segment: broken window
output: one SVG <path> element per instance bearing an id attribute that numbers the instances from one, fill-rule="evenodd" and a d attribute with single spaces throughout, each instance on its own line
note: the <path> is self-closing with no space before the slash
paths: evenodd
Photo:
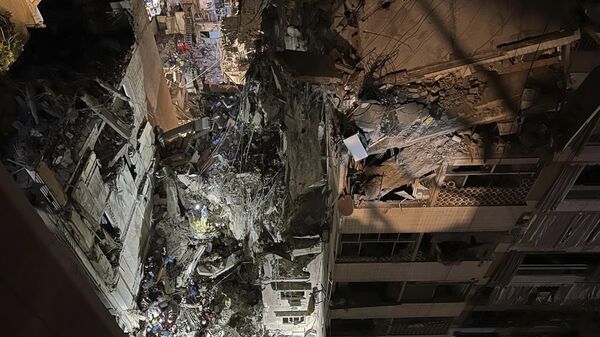
<path id="1" fill-rule="evenodd" d="M 304 299 L 305 293 L 304 291 L 283 291 L 280 293 L 281 299 L 282 300 L 287 300 Z"/>
<path id="2" fill-rule="evenodd" d="M 598 235 L 598 234 L 600 231 L 600 222 L 598 222 L 593 229 L 586 239 L 586 243 L 590 243 L 595 240 Z"/>
<path id="3" fill-rule="evenodd" d="M 136 170 L 136 166 L 134 165 L 127 165 L 127 166 L 129 170 L 133 180 L 135 181 L 137 175 Z"/>
<path id="4" fill-rule="evenodd" d="M 448 167 L 448 171 L 452 173 L 487 173 L 491 172 L 493 166 L 489 165 L 463 165 L 461 166 L 452 166 Z"/>
<path id="5" fill-rule="evenodd" d="M 106 213 L 103 213 L 101 217 L 100 224 L 102 228 L 103 229 L 114 239 L 119 239 L 120 235 L 120 230 L 116 227 L 113 225 L 108 216 Z"/>
<path id="6" fill-rule="evenodd" d="M 374 242 L 372 243 L 362 243 L 360 251 L 358 256 L 365 257 L 386 257 L 391 256 L 394 248 L 394 242 Z"/>
<path id="7" fill-rule="evenodd" d="M 565 327 L 569 325 L 578 314 L 573 311 L 552 311 L 535 309 L 533 310 L 524 310 L 519 310 L 480 311 L 472 311 L 464 322 L 463 327 L 471 328 L 482 327 L 488 327 L 492 326 L 500 328 L 509 327 L 524 327 L 529 328 L 533 326 L 556 327 Z M 572 334 L 568 333 L 560 336 L 576 336 L 579 334 Z M 533 334 L 533 336 L 539 336 L 539 334 Z M 523 337 L 523 334 L 518 335 Z"/>
<path id="8" fill-rule="evenodd" d="M 343 234 L 341 240 L 341 247 L 338 259 L 343 260 L 385 259 L 404 261 L 409 261 L 417 239 L 417 234 L 409 233 L 370 233 L 366 234 Z"/>
<path id="9" fill-rule="evenodd" d="M 413 318 L 398 318 L 376 319 L 335 319 L 331 320 L 331 335 L 336 336 L 375 336 L 398 335 L 442 335 L 446 334 L 454 318 L 444 317 L 435 318 L 425 317 L 415 317 Z"/>
<path id="10" fill-rule="evenodd" d="M 600 165 L 588 165 L 582 170 L 570 191 L 567 193 L 566 199 L 600 199 Z"/>
<path id="11" fill-rule="evenodd" d="M 282 319 L 282 323 L 285 324 L 291 324 L 295 325 L 299 324 L 304 323 L 304 317 L 302 316 L 296 316 L 294 317 L 283 317 Z"/>
<path id="12" fill-rule="evenodd" d="M 392 319 L 332 319 L 330 325 L 331 331 L 333 336 L 383 336 L 388 334 Z"/>
<path id="13" fill-rule="evenodd" d="M 527 304 L 548 304 L 552 303 L 554 298 L 556 294 L 560 288 L 559 286 L 539 286 L 541 287 L 536 287 L 532 289 L 527 300 Z"/>
<path id="14" fill-rule="evenodd" d="M 308 282 L 274 282 L 270 284 L 272 285 L 273 290 L 310 290 L 312 285 Z"/>
<path id="15" fill-rule="evenodd" d="M 432 335 L 445 334 L 448 330 L 454 318 L 447 318 L 443 317 L 437 318 L 424 317 L 422 318 L 393 318 L 388 335 L 424 335 L 428 334 Z"/>
<path id="16" fill-rule="evenodd" d="M 590 136 L 589 141 L 591 143 L 600 143 L 600 123 L 598 123 L 593 130 Z"/>

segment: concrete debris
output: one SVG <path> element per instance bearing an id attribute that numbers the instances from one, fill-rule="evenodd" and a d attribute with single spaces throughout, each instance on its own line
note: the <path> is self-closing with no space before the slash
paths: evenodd
<path id="1" fill-rule="evenodd" d="M 368 156 L 367 152 L 361 140 L 360 135 L 358 133 L 348 138 L 344 139 L 344 143 L 354 158 L 354 160 L 358 161 L 364 159 Z"/>
<path id="2" fill-rule="evenodd" d="M 462 126 L 461 122 L 444 114 L 440 111 L 428 109 L 424 106 L 413 102 L 395 107 L 385 107 L 379 104 L 363 103 L 352 112 L 355 117 L 356 125 L 366 133 L 369 139 L 366 151 L 370 154 L 381 153 L 390 148 L 402 148 L 425 140 L 438 135 L 454 132 Z"/>
<path id="3" fill-rule="evenodd" d="M 273 249 L 287 258 L 279 262 L 277 281 L 282 282 L 300 277 L 315 287 L 323 265 L 319 263 L 323 249 L 319 239 L 324 215 L 315 214 L 311 200 L 324 204 L 320 199 L 311 197 L 313 192 L 323 196 L 326 185 L 320 170 L 304 172 L 288 168 L 300 165 L 288 157 L 289 147 L 300 148 L 303 142 L 320 143 L 318 128 L 322 123 L 321 114 L 323 101 L 313 99 L 323 95 L 293 81 L 289 74 L 277 72 L 275 63 L 259 64 L 261 71 L 248 81 L 243 91 L 221 93 L 209 96 L 204 102 L 210 106 L 203 118 L 212 122 L 200 132 L 165 132 L 160 137 L 162 145 L 156 178 L 163 183 L 157 184 L 154 214 L 156 230 L 150 256 L 147 260 L 138 305 L 146 317 L 145 336 L 157 336 L 168 332 L 178 337 L 194 334 L 257 336 L 270 324 L 266 308 L 278 290 L 271 289 L 267 298 L 263 290 L 271 279 L 260 272 L 260 268 L 271 259 Z M 272 92 L 280 92 L 298 101 L 290 86 L 305 89 L 304 105 L 308 118 L 285 118 L 281 100 L 273 100 Z M 290 235 L 308 232 L 314 237 L 291 240 Z M 321 151 L 318 147 L 305 150 L 318 159 Z M 288 196 L 288 186 L 293 184 L 296 195 Z M 308 122 L 315 127 L 310 131 L 301 131 Z M 311 265 L 311 272 L 303 271 Z M 313 170 L 309 163 L 302 163 Z"/>

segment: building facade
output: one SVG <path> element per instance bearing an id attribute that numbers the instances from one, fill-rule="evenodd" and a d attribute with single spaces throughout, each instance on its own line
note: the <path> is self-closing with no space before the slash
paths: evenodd
<path id="1" fill-rule="evenodd" d="M 597 87 L 599 70 L 583 72 L 585 80 L 574 85 L 562 101 L 552 98 L 552 91 L 540 84 L 543 78 L 571 78 L 571 52 L 580 50 L 583 43 L 556 41 L 557 45 L 543 51 L 527 52 L 525 66 L 518 61 L 506 68 L 503 62 L 489 66 L 502 82 L 522 78 L 511 94 L 486 103 L 485 98 L 461 121 L 462 125 L 444 130 L 442 125 L 428 136 L 424 130 L 417 137 L 403 130 L 390 137 L 389 117 L 407 120 L 413 110 L 432 108 L 426 104 L 382 107 L 372 102 L 361 102 L 354 112 L 358 127 L 367 140 L 362 145 L 369 156 L 362 160 L 351 160 L 346 172 L 340 173 L 339 195 L 352 200 L 353 210 L 346 212 L 332 228 L 329 284 L 328 336 L 572 336 L 595 317 L 598 298 L 600 206 L 597 202 L 600 172 L 597 122 L 600 103 L 592 88 Z M 413 128 L 436 124 L 415 112 L 421 119 L 409 124 Z M 476 73 L 458 75 L 468 80 L 473 90 Z M 466 146 L 466 151 L 451 151 L 456 144 Z M 444 80 L 440 70 L 435 86 Z M 493 112 L 477 113 L 494 105 Z M 557 58 L 552 63 L 540 54 Z M 420 94 L 408 84 L 417 100 Z M 356 158 L 356 152 L 350 147 L 349 152 Z M 441 96 L 437 104 L 444 106 Z"/>

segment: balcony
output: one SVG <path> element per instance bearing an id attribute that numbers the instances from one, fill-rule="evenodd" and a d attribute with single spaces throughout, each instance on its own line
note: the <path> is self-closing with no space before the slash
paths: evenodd
<path id="1" fill-rule="evenodd" d="M 597 211 L 600 206 L 600 165 L 588 165 L 582 168 L 582 169 L 573 185 L 566 195 L 564 199 L 557 208 L 558 211 Z"/>
<path id="2" fill-rule="evenodd" d="M 440 207 L 463 206 L 492 206 L 525 205 L 528 193 L 533 183 L 537 167 L 536 163 L 507 164 L 467 165 L 448 166 L 434 205 Z"/>
<path id="3" fill-rule="evenodd" d="M 499 231 L 509 231 L 523 213 L 529 210 L 527 206 L 484 206 L 482 207 L 431 207 L 409 208 L 369 208 L 355 209 L 352 215 L 344 218 L 341 229 L 341 233 L 387 233 L 391 232 L 408 233 L 439 232 L 476 232 Z"/>

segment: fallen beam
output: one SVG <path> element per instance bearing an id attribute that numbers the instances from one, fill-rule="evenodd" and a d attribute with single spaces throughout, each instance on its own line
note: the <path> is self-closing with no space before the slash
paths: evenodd
<path id="1" fill-rule="evenodd" d="M 375 80 L 375 85 L 392 84 L 398 85 L 409 83 L 418 79 L 429 78 L 447 75 L 451 73 L 470 72 L 472 66 L 480 66 L 514 57 L 558 47 L 572 43 L 580 39 L 581 35 L 579 29 L 572 32 L 561 32 L 557 34 L 552 34 L 533 40 L 500 46 L 499 45 L 497 54 L 476 55 L 468 60 L 458 60 L 415 69 L 410 71 L 402 70 L 387 74 Z"/>
<path id="2" fill-rule="evenodd" d="M 95 98 L 91 96 L 86 93 L 81 98 L 82 101 L 97 115 L 107 124 L 111 127 L 121 136 L 126 139 L 130 137 L 132 130 L 123 123 L 120 119 L 98 102 Z"/>

